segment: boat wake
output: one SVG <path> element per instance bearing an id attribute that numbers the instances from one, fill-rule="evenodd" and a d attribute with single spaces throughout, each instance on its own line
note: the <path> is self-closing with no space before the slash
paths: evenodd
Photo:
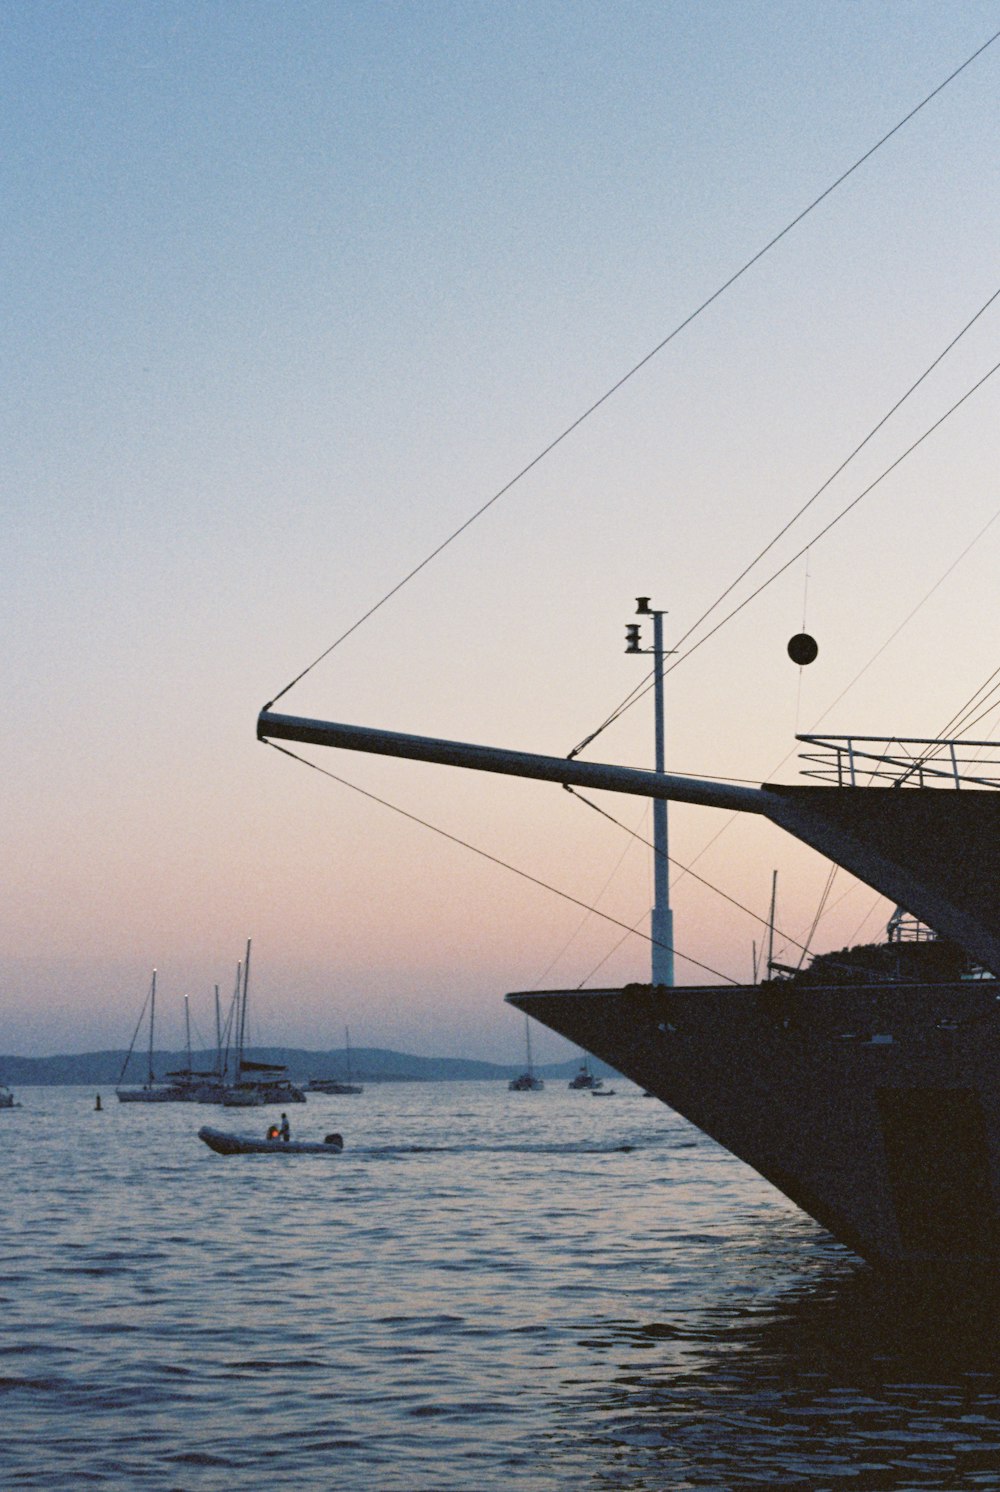
<path id="1" fill-rule="evenodd" d="M 376 1157 L 388 1157 L 419 1154 L 514 1154 L 537 1155 L 605 1155 L 630 1153 L 644 1147 L 631 1143 L 609 1145 L 580 1142 L 565 1143 L 505 1144 L 430 1144 L 351 1146 L 353 1156 Z"/>

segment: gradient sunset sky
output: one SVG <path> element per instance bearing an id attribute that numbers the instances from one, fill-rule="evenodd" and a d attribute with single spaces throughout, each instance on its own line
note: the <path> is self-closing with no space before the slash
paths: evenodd
<path id="1" fill-rule="evenodd" d="M 254 1039 L 317 1048 L 352 1043 L 515 1060 L 523 1027 L 501 997 L 509 989 L 619 983 L 648 975 L 649 944 L 255 742 L 256 712 L 1000 28 L 999 3 L 846 3 L 251 3 L 39 4 L 5 6 L 2 56 L 4 633 L 4 893 L 0 901 L 0 1052 L 32 1055 L 126 1045 L 155 964 L 164 1044 L 181 1042 L 183 994 L 207 1039 L 214 983 L 228 995 L 247 935 L 254 936 Z M 286 711 L 564 755 L 640 681 L 642 664 L 622 651 L 637 594 L 651 594 L 675 640 L 703 613 L 1000 287 L 1000 42 L 995 43 L 573 434 L 280 701 Z M 997 664 L 999 374 L 758 599 L 670 675 L 668 769 L 796 781 L 796 730 L 935 736 Z M 303 751 L 322 766 L 625 923 L 647 927 L 650 852 L 558 788 L 391 761 Z M 693 808 L 671 810 L 671 852 L 763 917 L 777 867 L 781 929 L 806 937 L 829 866 L 767 825 Z M 760 580 L 795 553 L 993 367 L 1000 310 L 993 306 L 762 564 Z M 674 887 L 677 950 L 728 977 L 747 980 L 761 924 L 687 877 Z M 841 873 L 815 940 L 820 949 L 878 936 L 889 908 Z M 586 751 L 591 760 L 651 762 L 653 713 L 647 697 Z M 821 654 L 801 673 L 784 651 L 805 620 Z M 602 806 L 648 837 L 647 806 L 602 795 Z M 535 1057 L 565 1056 L 565 1044 L 539 1031 Z M 678 980 L 715 978 L 680 956 Z"/>

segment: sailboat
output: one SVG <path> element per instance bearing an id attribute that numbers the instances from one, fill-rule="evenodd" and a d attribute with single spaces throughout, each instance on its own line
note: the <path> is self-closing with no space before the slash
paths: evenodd
<path id="1" fill-rule="evenodd" d="M 175 1099 L 183 1101 L 221 1102 L 221 1085 L 215 1072 L 195 1070 L 193 1066 L 191 1043 L 189 997 L 185 994 L 186 1067 L 167 1072 L 166 1076 L 176 1090 Z"/>
<path id="2" fill-rule="evenodd" d="M 224 1089 L 221 1102 L 227 1107 L 254 1107 L 268 1104 L 301 1103 L 306 1101 L 305 1094 L 288 1079 L 286 1065 L 250 1061 L 245 1056 L 245 1046 L 251 942 L 248 938 L 243 969 L 243 980 L 237 1020 L 237 1036 L 234 1083 Z"/>
<path id="3" fill-rule="evenodd" d="M 0 1109 L 12 1109 L 19 1106 L 15 1102 L 14 1096 L 11 1090 L 5 1085 L 0 1085 Z"/>
<path id="4" fill-rule="evenodd" d="M 508 1082 L 509 1091 L 538 1091 L 544 1089 L 544 1081 L 535 1075 L 533 1067 L 530 1034 L 530 1022 L 526 1015 L 525 1020 L 525 1027 L 527 1062 L 526 1070 L 522 1073 Z"/>
<path id="5" fill-rule="evenodd" d="M 146 1082 L 140 1087 L 128 1087 L 116 1086 L 116 1095 L 121 1103 L 154 1103 L 190 1101 L 194 1098 L 193 1088 L 189 1081 L 160 1082 L 156 1078 L 153 1065 L 154 1057 L 155 1008 L 157 971 L 153 969 L 151 986 L 118 1078 L 118 1086 L 123 1083 L 147 1005 L 149 1009 L 149 1035 Z"/>
<path id="6" fill-rule="evenodd" d="M 306 1086 L 306 1092 L 319 1092 L 335 1096 L 357 1095 L 363 1092 L 363 1086 L 357 1084 L 352 1081 L 351 1056 L 349 1029 L 345 1027 L 345 1079 L 323 1078 L 311 1078 Z"/>
<path id="7" fill-rule="evenodd" d="M 197 1102 L 209 1104 L 222 1104 L 227 1090 L 228 1036 L 239 994 L 242 966 L 238 964 L 235 991 L 226 1030 L 227 1034 L 227 1048 L 224 1053 L 219 992 L 218 983 L 214 988 L 214 997 L 216 1040 L 216 1060 L 214 1069 L 210 1072 L 191 1073 L 195 1088 L 194 1098 Z"/>

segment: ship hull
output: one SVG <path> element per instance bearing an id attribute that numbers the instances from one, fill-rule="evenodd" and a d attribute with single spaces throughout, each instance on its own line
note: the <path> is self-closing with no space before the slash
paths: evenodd
<path id="1" fill-rule="evenodd" d="M 975 1278 L 1000 1266 L 1000 1011 L 993 982 L 973 984 L 812 989 L 630 986 L 623 990 L 547 991 L 508 995 L 510 1003 L 617 1068 L 743 1160 L 854 1251 L 879 1268 L 897 1275 Z"/>

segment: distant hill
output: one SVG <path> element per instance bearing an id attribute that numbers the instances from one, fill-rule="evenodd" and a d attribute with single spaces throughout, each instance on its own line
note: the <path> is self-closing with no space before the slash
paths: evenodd
<path id="1" fill-rule="evenodd" d="M 505 1081 L 523 1071 L 523 1064 L 499 1064 L 458 1057 L 421 1057 L 385 1049 L 351 1047 L 351 1073 L 362 1083 L 465 1080 Z M 117 1084 L 125 1057 L 125 1050 L 107 1051 L 36 1058 L 0 1055 L 0 1081 L 11 1086 L 82 1085 L 107 1088 Z M 345 1050 L 320 1051 L 272 1047 L 247 1050 L 247 1060 L 283 1064 L 294 1082 L 323 1077 L 344 1078 L 347 1068 Z M 174 1051 L 154 1052 L 153 1068 L 158 1078 L 187 1065 L 187 1053 Z M 578 1059 L 551 1064 L 536 1064 L 536 1073 L 546 1079 L 567 1081 L 579 1068 Z M 126 1086 L 139 1084 L 145 1079 L 148 1057 L 134 1053 L 123 1081 Z M 192 1052 L 192 1063 L 196 1070 L 211 1071 L 215 1060 L 215 1051 Z M 593 1059 L 590 1066 L 599 1077 L 615 1076 L 614 1070 Z"/>

